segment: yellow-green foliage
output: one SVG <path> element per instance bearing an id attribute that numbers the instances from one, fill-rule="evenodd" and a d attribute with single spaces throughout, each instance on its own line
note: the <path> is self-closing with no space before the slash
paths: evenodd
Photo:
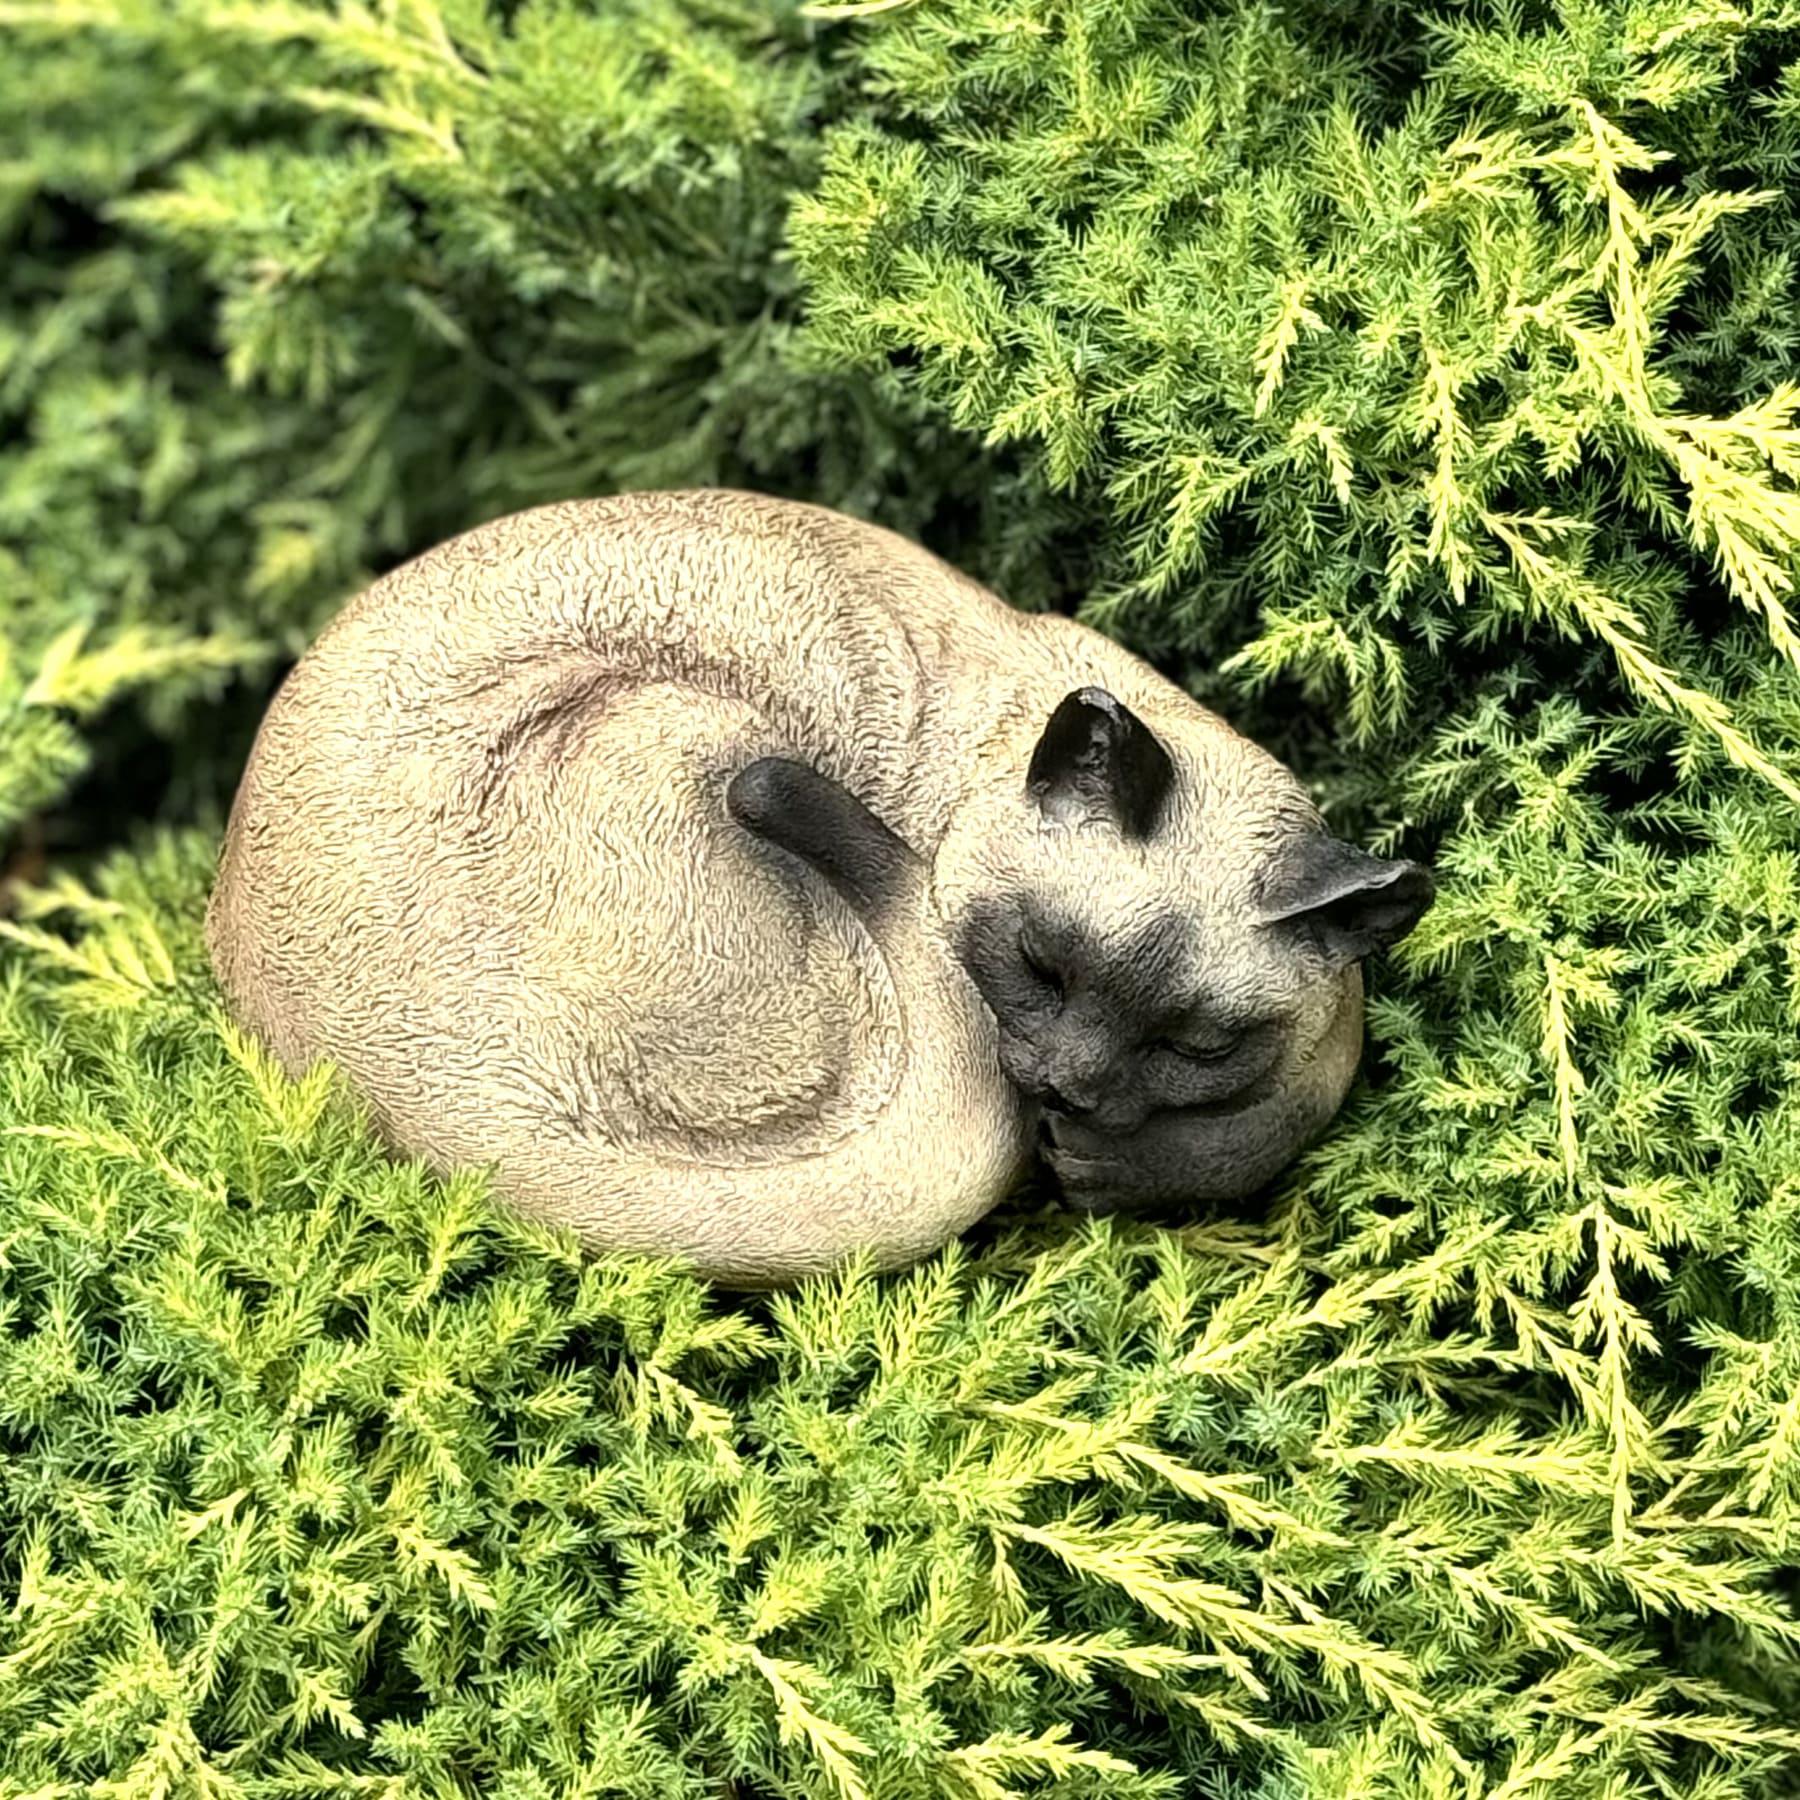
<path id="1" fill-rule="evenodd" d="M 0 607 L 0 827 L 49 842 L 0 930 L 0 1795 L 674 1794 L 999 1800 L 1008 1793 L 1771 1800 L 1800 1781 L 1800 718 L 1800 8 L 1695 1 L 921 0 L 798 13 L 752 0 L 0 1 Z M 317 1081 L 291 1088 L 219 1019 L 198 942 L 211 839 L 164 833 L 98 875 L 54 850 L 106 835 L 112 775 L 155 763 L 178 821 L 222 798 L 272 671 L 367 570 L 506 506 L 622 485 L 725 479 L 840 503 L 917 533 L 1024 602 L 1083 608 L 1301 767 L 1344 832 L 1436 862 L 1440 904 L 1373 980 L 1369 1081 L 1264 1213 L 1178 1224 L 1078 1225 L 1032 1201 L 911 1275 L 743 1303 L 646 1266 L 588 1265 L 491 1208 L 477 1187 L 388 1166 Z"/>
<path id="2" fill-rule="evenodd" d="M 199 935 L 211 839 L 180 838 L 84 887 L 34 895 L 29 911 L 69 921 L 71 940 L 16 926 L 35 976 L 0 995 L 5 1210 L 0 1503 L 10 1607 L 0 1637 L 0 1792 L 141 1794 L 562 1793 L 904 1795 L 1287 1793 L 1317 1795 L 1731 1791 L 1800 1748 L 1791 1706 L 1800 1634 L 1772 1588 L 1793 1472 L 1754 1413 L 1772 1350 L 1711 1325 L 1712 1382 L 1645 1377 L 1647 1320 L 1622 1290 L 1662 1271 L 1672 1232 L 1653 1195 L 1597 1199 L 1538 1244 L 1473 1220 L 1413 1248 L 1368 1238 L 1335 1248 L 1305 1203 L 1272 1226 L 1078 1227 L 1057 1215 L 986 1230 L 902 1279 L 846 1278 L 762 1302 L 725 1302 L 677 1272 L 590 1261 L 491 1208 L 474 1181 L 436 1182 L 384 1161 L 318 1076 L 295 1088 L 217 1012 Z M 1581 1271 L 1568 1309 L 1545 1299 L 1545 1266 Z"/>

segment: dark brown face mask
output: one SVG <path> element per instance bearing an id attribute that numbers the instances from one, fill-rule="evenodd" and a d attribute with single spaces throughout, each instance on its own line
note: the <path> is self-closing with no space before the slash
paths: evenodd
<path id="1" fill-rule="evenodd" d="M 1180 972 L 1197 921 L 1170 910 L 1110 934 L 1028 892 L 977 904 L 957 926 L 957 951 L 1000 1026 L 1002 1065 L 1015 1084 L 1048 1115 L 1113 1135 L 1130 1133 L 1156 1112 L 1229 1105 L 1271 1078 L 1281 1061 L 1288 1024 L 1280 1010 L 1183 990 Z M 1433 900 L 1433 879 L 1417 863 L 1382 861 L 1320 831 L 1296 831 L 1260 873 L 1249 928 L 1280 939 L 1323 978 L 1397 941 L 1413 928 Z M 1073 691 L 1054 709 L 1030 758 L 1025 791 L 1045 821 L 1077 831 L 1099 826 L 1120 846 L 1154 846 L 1177 777 L 1174 762 L 1153 731 L 1110 693 L 1092 686 Z"/>

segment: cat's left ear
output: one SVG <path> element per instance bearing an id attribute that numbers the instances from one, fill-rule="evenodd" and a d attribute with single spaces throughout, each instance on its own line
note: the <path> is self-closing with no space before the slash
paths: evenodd
<path id="1" fill-rule="evenodd" d="M 1047 818 L 1074 824 L 1096 817 L 1108 819 L 1130 838 L 1146 838 L 1155 827 L 1173 779 L 1173 764 L 1161 743 L 1134 713 L 1103 688 L 1091 686 L 1072 691 L 1055 708 L 1034 750 L 1027 775 L 1027 791 Z"/>
<path id="2" fill-rule="evenodd" d="M 1435 899 L 1435 882 L 1429 870 L 1414 862 L 1381 860 L 1324 833 L 1309 833 L 1296 839 L 1273 866 L 1261 892 L 1258 922 L 1264 925 L 1291 925 L 1307 928 L 1333 960 L 1347 965 L 1401 940 L 1416 926 Z"/>

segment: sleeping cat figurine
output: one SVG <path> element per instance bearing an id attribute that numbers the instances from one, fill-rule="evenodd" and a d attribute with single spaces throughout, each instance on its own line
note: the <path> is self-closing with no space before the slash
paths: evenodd
<path id="1" fill-rule="evenodd" d="M 473 530 L 380 579 L 339 614 L 289 676 L 264 719 L 232 811 L 208 918 L 210 953 L 231 1009 L 291 1072 L 329 1058 L 394 1146 L 440 1167 L 486 1164 L 502 1196 L 598 1247 L 668 1254 L 731 1286 L 772 1286 L 864 1254 L 891 1268 L 935 1249 L 1001 1200 L 1040 1148 L 1075 1204 L 1097 1207 L 1236 1198 L 1260 1186 L 1319 1132 L 1343 1100 L 1361 1051 L 1361 958 L 1405 934 L 1432 900 L 1429 874 L 1333 840 L 1290 772 L 1105 637 L 1062 617 L 1025 615 L 899 535 L 821 509 L 728 490 L 636 494 L 539 508 Z"/>

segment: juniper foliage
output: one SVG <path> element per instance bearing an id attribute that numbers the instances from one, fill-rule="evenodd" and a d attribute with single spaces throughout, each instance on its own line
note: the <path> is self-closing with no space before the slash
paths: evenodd
<path id="1" fill-rule="evenodd" d="M 476 1181 L 439 1182 L 383 1160 L 320 1074 L 293 1086 L 218 1011 L 198 931 L 213 840 L 187 835 L 34 903 L 75 923 L 74 937 L 12 926 L 59 978 L 9 981 L 0 1005 L 7 1133 L 0 1507 L 13 1601 L 0 1642 L 0 1785 L 7 1794 L 566 1793 L 896 1795 L 1311 1793 L 1735 1792 L 1800 1746 L 1774 1690 L 1800 1667 L 1800 1632 L 1766 1585 L 1782 1543 L 1767 1463 L 1733 1454 L 1739 1424 L 1675 1402 L 1627 1450 L 1641 1505 L 1621 1528 L 1616 1443 L 1571 1401 L 1606 1378 L 1575 1322 L 1523 1298 L 1533 1279 L 1498 1219 L 1383 1258 L 1323 1250 L 1304 1207 L 1270 1231 L 1220 1221 L 1176 1230 L 1023 1220 L 884 1282 L 855 1273 L 759 1304 L 725 1304 L 687 1276 L 637 1261 L 596 1262 L 490 1206 Z M 1668 1618 L 1755 1650 L 1770 1689 L 1670 1661 Z M 1663 1233 L 1596 1216 L 1601 1255 L 1623 1276 Z M 1681 1430 L 1712 1448 L 1661 1471 L 1657 1438 Z"/>
<path id="2" fill-rule="evenodd" d="M 776 255 L 787 203 L 817 161 L 810 127 L 831 77 L 756 0 L 691 9 L 663 0 L 519 8 L 509 23 L 477 6 L 368 8 L 127 0 L 104 5 L 0 4 L 0 245 L 0 582 L 12 659 L 0 676 L 0 814 L 42 811 L 82 770 L 94 733 L 70 735 L 85 700 L 145 692 L 148 727 L 175 743 L 175 817 L 223 797 L 271 675 L 377 569 L 485 518 L 555 498 L 640 486 L 733 483 L 807 495 L 918 528 L 975 453 L 871 403 L 860 381 L 806 375 L 790 355 L 794 277 Z M 252 671 L 227 747 L 183 702 L 217 698 L 223 674 Z M 142 728 L 102 735 L 103 773 L 128 769 L 146 739 Z"/>
<path id="3" fill-rule="evenodd" d="M 218 795 L 270 674 L 366 570 L 482 516 L 562 492 L 725 478 L 832 501 L 919 533 L 1024 602 L 1077 605 L 1295 760 L 1345 830 L 1437 861 L 1441 902 L 1375 984 L 1368 1082 L 1263 1220 L 1081 1228 L 1028 1206 L 908 1276 L 735 1303 L 645 1264 L 587 1263 L 455 1183 L 386 1164 L 318 1079 L 290 1087 L 219 1018 L 197 938 L 211 839 L 165 833 L 91 876 L 64 858 L 12 886 L 0 979 L 0 1794 L 718 1793 L 995 1799 L 1010 1793 L 1747 1797 L 1789 1792 L 1800 1753 L 1800 830 L 1800 642 L 1788 610 L 1800 541 L 1800 334 L 1794 325 L 1800 10 L 1753 0 L 1396 5 L 934 0 L 795 13 L 734 1 L 0 1 L 7 265 L 0 282 L 0 582 L 0 825 L 79 840 L 100 772 L 172 733 L 177 816 Z"/>

